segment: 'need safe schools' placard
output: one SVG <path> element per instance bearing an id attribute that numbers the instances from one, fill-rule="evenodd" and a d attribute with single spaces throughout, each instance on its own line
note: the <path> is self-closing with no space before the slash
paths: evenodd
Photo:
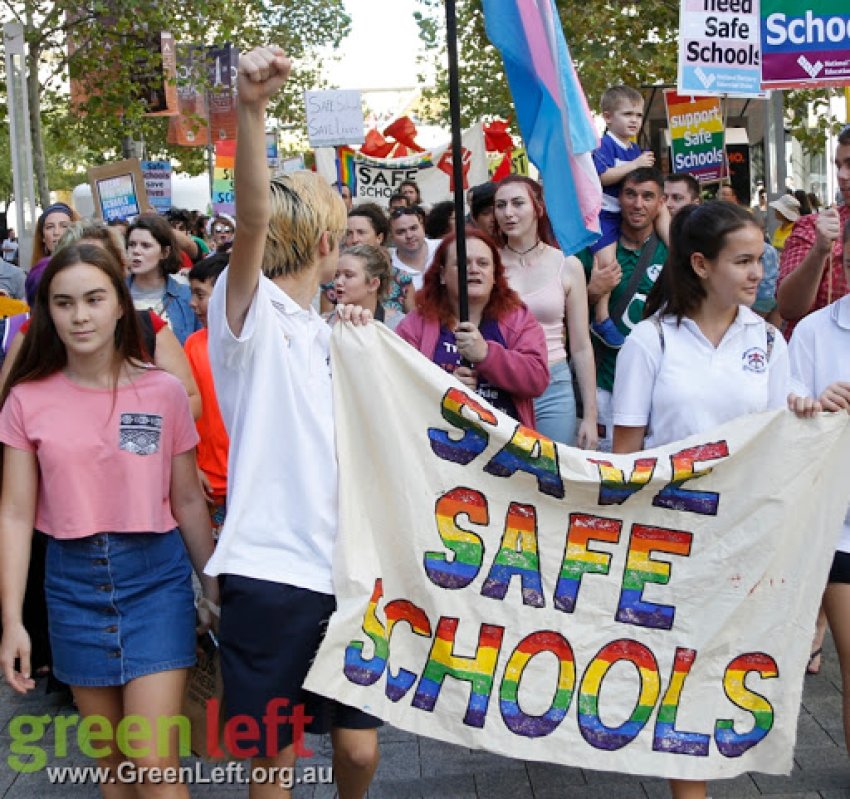
<path id="1" fill-rule="evenodd" d="M 721 95 L 750 97 L 763 95 L 760 88 L 761 74 L 759 43 L 759 18 L 756 0 L 681 0 L 680 10 L 679 65 L 677 88 L 681 94 Z"/>

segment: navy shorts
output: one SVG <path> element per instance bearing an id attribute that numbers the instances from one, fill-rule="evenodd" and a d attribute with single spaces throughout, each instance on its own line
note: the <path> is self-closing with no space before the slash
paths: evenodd
<path id="1" fill-rule="evenodd" d="M 189 560 L 179 531 L 175 530 L 165 533 L 104 533 L 79 539 L 66 540 L 49 538 L 47 547 L 45 586 L 50 640 L 53 656 L 53 671 L 58 679 L 72 686 L 90 687 L 119 686 L 143 675 L 193 666 L 196 660 L 195 612 Z"/>
<path id="2" fill-rule="evenodd" d="M 310 722 L 303 725 L 306 732 L 323 735 L 332 728 L 357 729 L 374 729 L 382 725 L 380 720 L 357 709 L 303 690 L 302 686 L 325 632 L 330 615 L 336 609 L 334 596 L 289 585 L 228 574 L 221 576 L 221 615 L 219 634 L 225 713 L 228 719 L 241 717 L 243 730 L 246 718 L 255 720 L 250 726 L 254 740 L 240 736 L 239 751 L 230 752 L 237 756 L 272 756 L 291 744 L 296 725 L 284 721 L 276 726 L 270 741 L 267 711 L 273 703 L 287 709 L 280 711 L 285 715 L 299 705 Z M 259 755 L 247 754 L 253 745 L 259 749 Z"/>
<path id="3" fill-rule="evenodd" d="M 620 237 L 621 221 L 622 217 L 620 212 L 614 212 L 602 210 L 599 215 L 599 219 L 601 235 L 599 239 L 591 245 L 589 249 L 594 254 L 605 247 L 618 241 Z"/>
<path id="4" fill-rule="evenodd" d="M 829 583 L 841 583 L 850 584 L 850 553 L 839 550 L 835 552 L 833 563 L 830 570 L 828 580 Z"/>

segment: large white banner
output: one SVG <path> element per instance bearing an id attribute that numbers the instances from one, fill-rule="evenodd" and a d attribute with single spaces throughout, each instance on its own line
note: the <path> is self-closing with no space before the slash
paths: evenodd
<path id="1" fill-rule="evenodd" d="M 340 474 L 341 531 L 334 571 L 338 605 L 305 687 L 363 709 L 409 731 L 513 757 L 612 771 L 682 778 L 722 778 L 752 770 L 773 773 L 790 772 L 804 672 L 817 610 L 850 494 L 850 435 L 846 413 L 802 421 L 783 411 L 742 418 L 706 434 L 637 455 L 611 455 L 557 446 L 493 409 L 382 326 L 335 326 L 332 349 Z"/>
<path id="2" fill-rule="evenodd" d="M 424 203 L 428 205 L 453 198 L 454 185 L 451 144 L 447 144 L 402 158 L 390 159 L 371 158 L 352 151 L 341 155 L 345 162 L 338 172 L 337 150 L 321 148 L 315 149 L 317 170 L 330 182 L 338 181 L 340 173 L 354 176 L 350 183 L 354 202 L 375 202 L 384 207 L 388 206 L 389 199 L 405 180 L 414 180 L 419 186 Z M 482 124 L 478 123 L 462 133 L 462 148 L 464 189 L 486 182 L 489 178 L 486 150 Z"/>

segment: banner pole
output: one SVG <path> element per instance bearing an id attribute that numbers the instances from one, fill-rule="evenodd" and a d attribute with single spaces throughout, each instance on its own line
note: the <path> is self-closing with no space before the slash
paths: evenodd
<path id="1" fill-rule="evenodd" d="M 459 312 L 459 322 L 468 321 L 468 303 L 467 266 L 465 232 L 465 210 L 462 139 L 460 110 L 456 7 L 455 0 L 446 0 L 446 28 L 449 69 L 449 90 L 452 139 L 452 161 L 454 190 L 456 245 L 458 268 Z"/>

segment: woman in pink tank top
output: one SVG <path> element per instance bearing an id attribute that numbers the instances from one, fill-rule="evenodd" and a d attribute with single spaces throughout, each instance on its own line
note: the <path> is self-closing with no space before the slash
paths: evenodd
<path id="1" fill-rule="evenodd" d="M 595 363 L 588 328 L 588 305 L 584 272 L 580 263 L 574 256 L 565 257 L 557 246 L 546 211 L 540 184 L 525 176 L 511 175 L 499 182 L 495 199 L 495 214 L 502 246 L 501 255 L 509 282 L 540 323 L 546 333 L 550 383 L 544 394 L 534 402 L 538 430 L 556 441 L 586 449 L 594 449 L 598 441 L 596 412 Z M 567 360 L 565 341 L 569 341 L 570 357 L 575 370 L 583 404 L 583 418 L 577 422 L 570 367 Z"/>

